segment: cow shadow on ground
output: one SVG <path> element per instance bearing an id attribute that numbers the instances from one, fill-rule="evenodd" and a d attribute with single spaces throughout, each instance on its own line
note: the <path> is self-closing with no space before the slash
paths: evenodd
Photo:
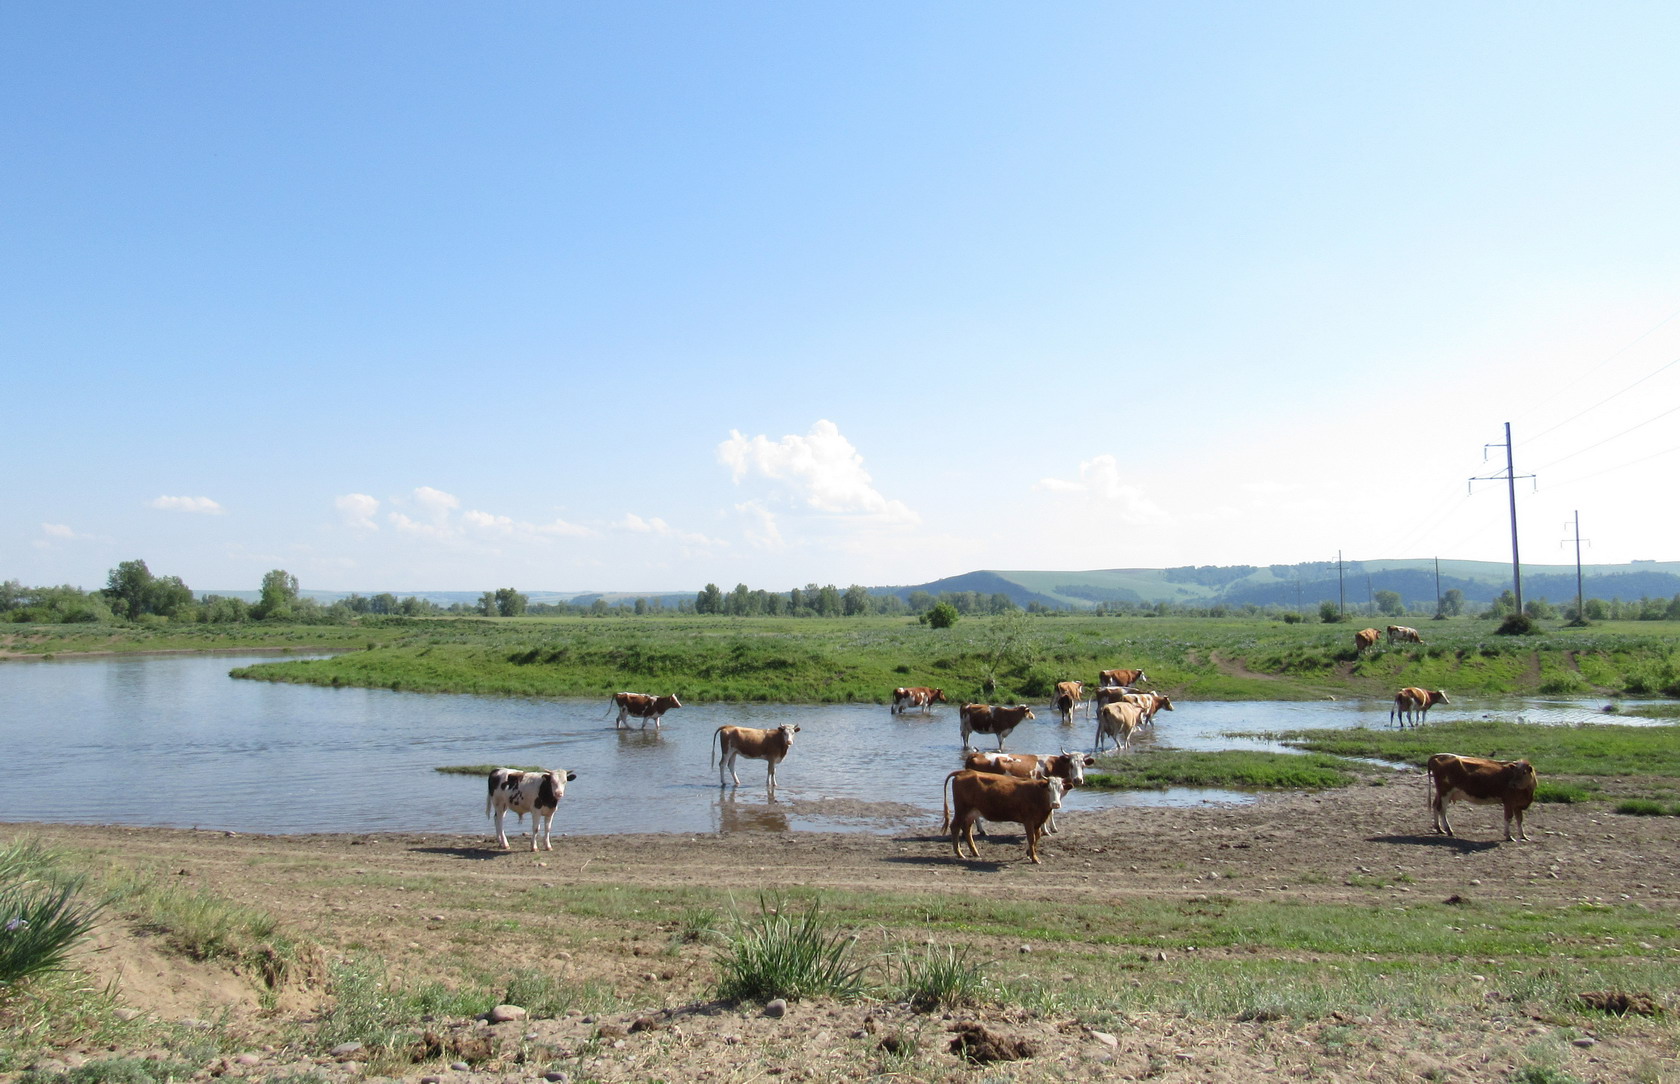
<path id="1" fill-rule="evenodd" d="M 519 853 L 518 849 L 504 850 L 491 844 L 476 846 L 465 845 L 455 846 L 421 846 L 409 848 L 412 852 L 479 861 L 490 860 Z"/>
<path id="2" fill-rule="evenodd" d="M 1495 849 L 1500 846 L 1500 841 L 1480 841 L 1435 834 L 1421 835 L 1384 835 L 1367 837 L 1366 842 L 1401 845 L 1435 847 L 1455 851 L 1461 854 L 1479 853 Z"/>
<path id="3" fill-rule="evenodd" d="M 883 861 L 894 864 L 946 868 L 959 867 L 980 872 L 1000 872 L 1016 863 L 1000 860 L 963 858 L 947 853 L 938 853 L 925 855 L 898 855 L 885 857 Z"/>

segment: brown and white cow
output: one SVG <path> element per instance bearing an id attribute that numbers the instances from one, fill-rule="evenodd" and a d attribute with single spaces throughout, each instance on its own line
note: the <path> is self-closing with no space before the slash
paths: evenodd
<path id="1" fill-rule="evenodd" d="M 1098 720 L 1094 746 L 1097 751 L 1102 750 L 1102 738 L 1106 735 L 1113 739 L 1117 748 L 1123 744 L 1128 751 L 1132 735 L 1142 723 L 1143 707 L 1124 699 L 1104 706 L 1098 713 Z"/>
<path id="2" fill-rule="evenodd" d="M 932 702 L 948 702 L 942 689 L 923 687 L 901 687 L 894 690 L 891 714 L 905 713 L 912 708 L 919 708 L 924 715 L 930 713 Z"/>
<path id="3" fill-rule="evenodd" d="M 783 724 L 775 729 L 762 729 L 732 726 L 720 726 L 715 732 L 711 749 L 715 750 L 720 774 L 720 788 L 725 786 L 725 772 L 739 787 L 740 781 L 735 769 L 737 756 L 767 760 L 767 789 L 769 796 L 774 797 L 777 766 L 786 756 L 800 727 L 796 725 Z"/>
<path id="4" fill-rule="evenodd" d="M 963 767 L 967 770 L 1014 776 L 1018 778 L 1057 778 L 1063 782 L 1064 792 L 1084 784 L 1084 768 L 1094 764 L 1094 758 L 1082 753 L 1069 752 L 1065 749 L 1058 754 L 1012 754 L 1001 752 L 971 752 L 964 758 Z M 1053 813 L 1047 822 L 1046 830 L 1053 834 L 1057 831 Z"/>
<path id="5" fill-rule="evenodd" d="M 1395 698 L 1395 707 L 1391 709 L 1390 724 L 1394 723 L 1397 716 L 1402 729 L 1409 720 L 1416 727 L 1426 720 L 1428 710 L 1437 703 L 1451 704 L 1443 690 L 1430 691 L 1415 687 L 1406 687 L 1397 691 Z"/>
<path id="6" fill-rule="evenodd" d="M 646 728 L 647 722 L 651 717 L 657 730 L 662 728 L 661 719 L 667 711 L 683 707 L 675 695 L 654 696 L 628 692 L 621 692 L 614 695 L 611 703 L 619 709 L 614 728 L 625 726 L 627 718 L 633 716 L 642 719 L 642 730 Z"/>
<path id="7" fill-rule="evenodd" d="M 1427 768 L 1431 783 L 1430 802 L 1434 831 L 1451 836 L 1455 834 L 1447 819 L 1446 803 L 1461 799 L 1477 804 L 1499 804 L 1503 806 L 1506 841 L 1527 840 L 1523 823 L 1524 813 L 1533 801 L 1537 785 L 1537 775 L 1527 759 L 1508 762 L 1449 754 L 1435 754 L 1428 759 Z M 1512 833 L 1513 820 L 1517 830 L 1515 839 Z"/>
<path id="8" fill-rule="evenodd" d="M 1160 710 L 1174 711 L 1173 704 L 1167 695 L 1154 692 L 1127 692 L 1119 698 L 1122 702 L 1133 703 L 1142 709 L 1141 725 L 1153 726 L 1153 718 Z"/>
<path id="9" fill-rule="evenodd" d="M 1084 682 L 1077 680 L 1060 681 L 1055 687 L 1054 705 L 1059 714 L 1064 725 L 1071 724 L 1074 714 L 1082 704 L 1082 693 Z"/>
<path id="10" fill-rule="evenodd" d="M 1133 686 L 1139 682 L 1148 680 L 1146 675 L 1142 669 L 1112 669 L 1101 671 L 1099 679 L 1099 686 Z"/>
<path id="11" fill-rule="evenodd" d="M 995 706 L 973 703 L 963 705 L 960 711 L 960 726 L 964 751 L 971 748 L 970 737 L 972 733 L 993 734 L 997 736 L 999 751 L 1004 749 L 1004 739 L 1023 721 L 1037 718 L 1027 705 L 1007 706 Z"/>
<path id="12" fill-rule="evenodd" d="M 1375 628 L 1366 628 L 1355 633 L 1356 653 L 1361 653 L 1377 644 L 1381 634 Z"/>
<path id="13" fill-rule="evenodd" d="M 945 819 L 943 830 L 951 831 L 953 851 L 960 858 L 964 857 L 961 844 L 964 839 L 973 858 L 980 858 L 974 839 L 974 828 L 979 819 L 1021 824 L 1025 830 L 1028 859 L 1039 864 L 1037 845 L 1053 812 L 1060 807 L 1063 788 L 1061 780 L 1056 778 L 1028 779 L 971 770 L 959 770 L 949 774 L 942 786 L 942 803 Z"/>
<path id="14" fill-rule="evenodd" d="M 526 813 L 532 814 L 532 851 L 537 850 L 539 830 L 545 849 L 553 850 L 550 835 L 553 816 L 564 793 L 566 783 L 577 779 L 576 771 L 526 771 L 508 768 L 498 768 L 489 773 L 486 815 L 493 816 L 498 845 L 504 850 L 511 849 L 504 830 L 504 815 L 511 810 L 521 822 Z"/>
<path id="15" fill-rule="evenodd" d="M 1134 694 L 1135 690 L 1128 686 L 1103 686 L 1096 690 L 1093 697 L 1093 702 L 1095 710 L 1099 711 L 1108 704 L 1120 701 L 1126 697 Z"/>
<path id="16" fill-rule="evenodd" d="M 1423 643 L 1417 630 L 1409 627 L 1394 625 L 1388 625 L 1386 629 L 1388 643 Z"/>

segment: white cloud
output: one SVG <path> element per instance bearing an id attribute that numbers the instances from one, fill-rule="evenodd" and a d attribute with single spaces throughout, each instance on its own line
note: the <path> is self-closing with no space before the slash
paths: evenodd
<path id="1" fill-rule="evenodd" d="M 760 501 L 752 500 L 734 506 L 736 511 L 747 521 L 743 531 L 748 543 L 758 548 L 772 550 L 785 548 L 786 544 L 781 534 L 775 514 Z"/>
<path id="2" fill-rule="evenodd" d="M 421 486 L 414 490 L 413 495 L 415 500 L 434 521 L 440 521 L 448 516 L 449 512 L 460 506 L 459 499 L 453 495 L 427 486 Z"/>
<path id="3" fill-rule="evenodd" d="M 345 524 L 355 529 L 373 531 L 379 530 L 374 518 L 380 506 L 378 499 L 366 494 L 352 493 L 336 497 L 334 504 Z"/>
<path id="4" fill-rule="evenodd" d="M 788 435 L 775 442 L 763 435 L 750 438 L 735 430 L 716 448 L 718 460 L 730 468 L 735 484 L 754 476 L 777 482 L 799 502 L 816 512 L 839 516 L 860 516 L 901 523 L 915 523 L 920 518 L 900 501 L 890 500 L 876 490 L 863 464 L 863 458 L 832 421 L 818 420 L 806 435 Z"/>
<path id="5" fill-rule="evenodd" d="M 476 510 L 470 510 L 460 517 L 467 529 L 487 536 L 530 539 L 559 536 L 579 537 L 588 536 L 595 533 L 588 528 L 558 519 L 546 524 L 536 524 L 516 520 L 504 515 L 496 515 Z"/>
<path id="6" fill-rule="evenodd" d="M 71 540 L 85 536 L 78 535 L 69 525 L 43 523 L 41 526 L 42 532 L 50 538 L 66 540 Z"/>
<path id="7" fill-rule="evenodd" d="M 633 513 L 626 513 L 623 519 L 617 522 L 615 526 L 634 533 L 649 534 L 696 545 L 717 546 L 728 545 L 723 540 L 712 538 L 701 533 L 681 530 L 673 527 L 661 518 L 653 517 L 645 519 Z"/>
<path id="8" fill-rule="evenodd" d="M 167 496 L 160 496 L 149 502 L 149 506 L 155 509 L 210 515 L 221 515 L 224 511 L 217 501 L 207 497 Z"/>
<path id="9" fill-rule="evenodd" d="M 1034 489 L 1065 496 L 1082 498 L 1119 517 L 1122 522 L 1137 525 L 1167 523 L 1171 518 L 1165 511 L 1145 496 L 1141 488 L 1123 481 L 1119 463 L 1113 455 L 1104 454 L 1081 462 L 1078 468 L 1079 480 L 1044 478 L 1034 485 Z"/>
<path id="10" fill-rule="evenodd" d="M 443 541 L 507 541 L 546 542 L 558 537 L 583 537 L 595 534 L 590 528 L 558 519 L 545 523 L 533 523 L 498 514 L 472 509 L 456 515 L 461 503 L 455 495 L 423 485 L 412 492 L 411 502 L 417 506 L 418 518 L 399 510 L 388 512 L 387 519 L 400 532 Z M 345 498 L 340 498 L 341 511 Z"/>

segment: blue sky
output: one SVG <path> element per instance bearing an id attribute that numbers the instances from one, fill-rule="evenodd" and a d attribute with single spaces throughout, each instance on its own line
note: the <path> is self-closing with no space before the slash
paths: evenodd
<path id="1" fill-rule="evenodd" d="M 498 4 L 68 4 L 0 6 L 0 308 L 10 459 L 0 512 L 0 578 L 98 587 L 116 562 L 137 557 L 199 590 L 253 588 L 275 566 L 325 590 L 641 590 L 919 582 L 978 568 L 1091 568 L 1406 557 L 1509 559 L 1508 509 L 1482 448 L 1515 428 L 1524 560 L 1560 564 L 1577 509 L 1591 562 L 1678 558 L 1672 489 L 1680 444 L 1680 171 L 1680 8 L 1670 4 Z"/>

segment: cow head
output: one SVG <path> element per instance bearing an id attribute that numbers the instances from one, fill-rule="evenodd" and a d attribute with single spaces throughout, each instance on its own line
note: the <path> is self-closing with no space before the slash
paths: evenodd
<path id="1" fill-rule="evenodd" d="M 1168 711 L 1173 711 L 1174 709 L 1170 698 L 1162 694 L 1159 698 L 1159 703 L 1160 709 Z"/>
<path id="2" fill-rule="evenodd" d="M 1519 787 L 1529 787 L 1534 785 L 1536 777 L 1531 763 L 1527 759 L 1509 762 L 1504 765 L 1509 775 L 1509 782 Z"/>
<path id="3" fill-rule="evenodd" d="M 930 698 L 930 702 L 946 702 L 948 703 L 942 689 L 934 689 L 931 694 Z"/>
<path id="4" fill-rule="evenodd" d="M 1036 717 L 1028 705 L 1023 704 L 1016 706 L 1024 713 L 1023 718 L 1035 721 Z"/>
<path id="5" fill-rule="evenodd" d="M 1062 780 L 1053 777 L 1043 780 L 1049 791 L 1051 809 L 1059 809 L 1063 806 L 1061 800 L 1064 793 L 1064 788 Z"/>
<path id="6" fill-rule="evenodd" d="M 1088 762 L 1094 762 L 1091 758 L 1079 753 L 1071 753 L 1063 748 L 1057 761 L 1064 766 L 1066 784 L 1070 788 L 1084 785 L 1084 768 Z"/>

